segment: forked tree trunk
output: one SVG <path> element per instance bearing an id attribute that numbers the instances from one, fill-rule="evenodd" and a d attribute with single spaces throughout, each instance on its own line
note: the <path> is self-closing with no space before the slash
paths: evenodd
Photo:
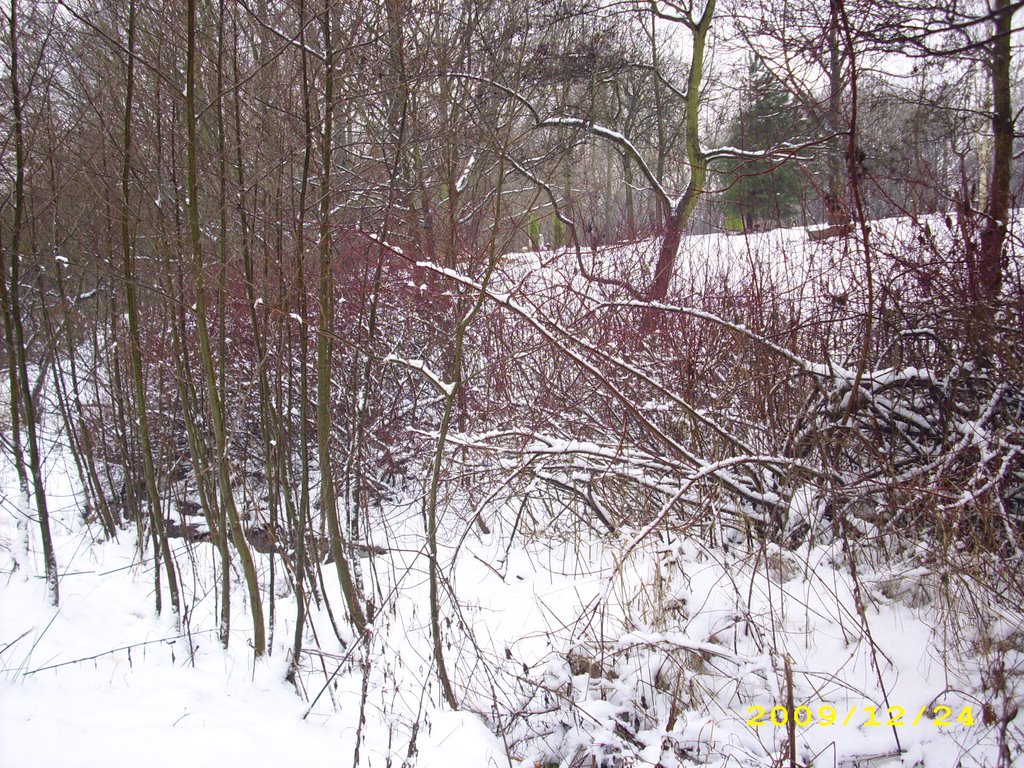
<path id="1" fill-rule="evenodd" d="M 668 295 L 681 240 L 705 187 L 708 161 L 700 143 L 700 93 L 703 77 L 705 48 L 715 11 L 716 0 L 709 0 L 700 18 L 692 23 L 691 29 L 693 45 L 687 87 L 687 96 L 685 112 L 686 130 L 686 152 L 690 170 L 690 179 L 683 196 L 677 200 L 667 201 L 666 224 L 652 283 L 645 298 L 653 303 L 664 302 Z M 650 336 L 658 327 L 661 315 L 658 310 L 649 308 L 644 312 L 640 330 L 642 339 Z"/>

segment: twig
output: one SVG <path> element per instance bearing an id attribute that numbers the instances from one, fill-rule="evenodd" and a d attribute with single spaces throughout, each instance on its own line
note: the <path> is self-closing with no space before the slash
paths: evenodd
<path id="1" fill-rule="evenodd" d="M 180 634 L 180 635 L 137 643 L 108 650 L 94 655 L 56 664 L 49 665 L 24 672 L 23 676 L 33 675 L 37 673 L 97 659 L 107 655 L 113 654 L 122 651 L 158 643 L 172 643 L 177 640 L 186 638 L 187 634 Z M 192 634 L 206 634 L 216 631 L 211 629 Z"/>
<path id="2" fill-rule="evenodd" d="M 10 648 L 16 644 L 27 635 L 31 632 L 31 630 L 27 630 L 16 638 L 3 646 L 0 650 L 0 657 Z"/>

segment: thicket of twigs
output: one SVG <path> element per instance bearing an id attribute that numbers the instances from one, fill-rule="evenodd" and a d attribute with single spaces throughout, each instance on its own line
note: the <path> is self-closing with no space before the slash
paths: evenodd
<path id="1" fill-rule="evenodd" d="M 1004 765 L 1019 745 L 1020 732 L 1011 728 L 1021 672 L 1020 562 L 1024 519 L 1024 452 L 1019 262 L 1014 258 L 1009 301 L 983 319 L 964 300 L 963 275 L 956 270 L 964 230 L 937 216 L 928 221 L 876 222 L 866 242 L 853 237 L 807 247 L 800 236 L 779 234 L 772 257 L 732 242 L 731 255 L 707 252 L 728 242 L 714 237 L 684 246 L 682 273 L 670 302 L 660 307 L 657 334 L 638 343 L 635 333 L 645 310 L 622 286 L 647 262 L 645 248 L 580 254 L 594 279 L 583 279 L 571 253 L 514 260 L 489 292 L 490 308 L 481 322 L 475 393 L 484 414 L 457 443 L 526 529 L 582 537 L 620 535 L 612 581 L 634 566 L 642 576 L 582 615 L 563 669 L 534 690 L 581 708 L 590 697 L 621 706 L 616 720 L 578 713 L 570 721 L 585 734 L 575 764 L 595 752 L 620 765 L 645 749 L 637 731 L 660 727 L 679 757 L 697 758 L 701 750 L 672 730 L 682 709 L 715 707 L 716 680 L 731 679 L 750 696 L 749 653 L 769 653 L 776 663 L 758 684 L 776 691 L 776 703 L 819 689 L 810 677 L 796 682 L 784 662 L 802 635 L 782 637 L 787 600 L 783 583 L 814 569 L 807 557 L 818 546 L 836 552 L 835 567 L 849 576 L 866 652 L 885 656 L 871 635 L 869 615 L 879 599 L 934 613 L 936 636 L 954 679 L 969 679 Z M 723 628 L 695 637 L 692 610 L 677 596 L 688 546 L 732 574 L 737 617 L 747 624 L 743 640 L 723 640 Z M 589 673 L 592 687 L 581 693 L 565 681 Z M 780 603 L 766 610 L 763 589 L 775 583 Z M 580 733 L 563 727 L 562 756 Z M 980 682 L 964 660 L 983 658 Z M 872 277 L 865 279 L 864 258 L 872 259 Z M 534 696 L 535 717 L 546 720 Z M 564 712 L 545 721 L 566 723 Z"/>
<path id="2" fill-rule="evenodd" d="M 833 621 L 885 698 L 887 658 L 872 634 L 871 611 L 884 604 L 929 611 L 953 694 L 977 703 L 983 724 L 969 737 L 992 744 L 1006 766 L 1024 738 L 1014 720 L 1024 666 L 1020 597 L 1024 520 L 1024 275 L 1013 215 L 1012 21 L 1018 6 L 853 2 L 792 4 L 793 24 L 768 2 L 756 12 L 708 3 L 421 3 L 189 2 L 173 7 L 136 1 L 13 5 L 5 17 L 3 151 L 9 191 L 0 201 L 0 315 L 6 392 L 4 441 L 38 532 L 51 601 L 61 599 L 46 502 L 44 445 L 67 448 L 79 481 L 83 524 L 97 539 L 132 538 L 151 568 L 155 606 L 190 628 L 201 580 L 223 645 L 243 634 L 256 656 L 288 654 L 288 679 L 309 699 L 343 673 L 376 673 L 395 684 L 398 664 L 388 633 L 413 582 L 424 587 L 422 634 L 430 656 L 423 698 L 480 712 L 517 756 L 572 766 L 712 759 L 812 764 L 792 729 L 765 739 L 716 740 L 705 731 L 757 696 L 788 703 L 833 695 L 843 680 L 795 662 L 815 620 Z M 473 624 L 456 576 L 467 541 L 494 548 L 484 567 L 506 579 L 512 551 L 546 549 L 602 581 L 600 595 L 562 616 L 529 661 L 489 643 Z M 750 150 L 724 145 L 734 90 L 710 50 L 724 40 L 766 60 L 799 132 Z M 768 177 L 784 164 L 801 168 L 803 220 L 830 219 L 830 230 L 700 236 L 738 175 Z M 920 62 L 920 83 L 864 74 L 897 52 Z M 723 618 L 689 602 L 706 581 Z M 912 128 L 928 139 L 879 136 L 891 124 Z M 671 37 L 686 34 L 690 59 L 679 61 Z M 274 634 L 287 607 L 290 637 Z"/>
<path id="3" fill-rule="evenodd" d="M 956 659 L 982 659 L 981 687 L 973 691 L 989 735 L 1005 756 L 1020 737 L 1011 727 L 1021 672 L 1020 547 L 1024 546 L 1023 393 L 1019 259 L 1012 257 L 1005 301 L 986 318 L 968 306 L 955 262 L 963 230 L 940 218 L 875 222 L 867 246 L 856 235 L 809 244 L 801 231 L 697 239 L 683 245 L 682 267 L 667 303 L 657 305 L 656 331 L 643 338 L 636 332 L 650 310 L 629 288 L 650 274 L 650 244 L 591 250 L 497 255 L 474 272 L 417 261 L 389 243 L 372 341 L 359 342 L 358 317 L 340 309 L 331 367 L 340 379 L 329 411 L 344 551 L 367 614 L 386 614 L 399 593 L 373 561 L 389 562 L 389 539 L 381 525 L 397 505 L 423 515 L 427 558 L 437 563 L 436 633 L 448 650 L 470 643 L 487 663 L 443 670 L 456 703 L 478 710 L 522 753 L 584 764 L 593 755 L 612 766 L 644 752 L 652 733 L 678 758 L 711 759 L 726 747 L 679 729 L 685 712 L 714 712 L 721 680 L 734 680 L 738 699 L 768 690 L 799 698 L 819 689 L 786 662 L 794 641 L 777 637 L 781 606 L 765 608 L 763 591 L 802 575 L 815 580 L 812 552 L 831 551 L 827 565 L 850 578 L 860 625 L 850 630 L 868 655 L 882 654 L 870 634 L 870 607 L 891 601 L 933 612 L 952 677 L 968 675 Z M 188 321 L 154 317 L 145 326 L 146 382 L 162 532 L 151 522 L 132 397 L 120 383 L 132 378 L 117 319 L 91 343 L 70 345 L 48 365 L 52 407 L 58 408 L 80 472 L 90 525 L 107 521 L 109 536 L 138 525 L 141 544 L 162 537 L 212 543 L 230 568 L 240 548 L 254 556 L 257 587 L 270 604 L 283 588 L 335 612 L 340 643 L 362 645 L 341 620 L 347 610 L 335 588 L 331 525 L 321 504 L 315 411 L 308 381 L 315 367 L 315 335 L 301 317 L 260 307 L 269 403 L 252 396 L 259 382 L 250 323 L 241 298 L 223 300 L 223 409 L 231 425 L 228 462 L 245 540 L 232 535 L 215 486 L 216 462 L 204 400 L 177 355 L 161 346 L 194 344 Z M 461 620 L 458 586 L 447 581 L 452 549 L 445 547 L 487 531 L 508 547 L 609 543 L 605 598 L 589 604 L 548 661 L 527 670 L 479 644 Z M 699 630 L 699 606 L 687 606 L 685 562 L 708 558 L 733 580 L 737 625 Z M 304 676 L 301 613 L 293 675 Z M 367 629 L 365 653 L 386 653 Z M 786 733 L 765 754 L 788 755 Z M 753 659 L 775 660 L 750 679 Z M 431 559 L 431 519 L 442 545 Z M 872 278 L 864 278 L 863 259 L 872 258 Z"/>

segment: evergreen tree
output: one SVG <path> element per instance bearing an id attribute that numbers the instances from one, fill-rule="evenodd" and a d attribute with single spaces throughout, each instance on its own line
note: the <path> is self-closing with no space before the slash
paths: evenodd
<path id="1" fill-rule="evenodd" d="M 727 227 L 731 230 L 760 229 L 788 224 L 797 211 L 802 198 L 802 176 L 796 160 L 778 156 L 754 160 L 730 160 L 724 170 L 725 186 L 724 202 Z M 728 144 L 744 151 L 761 151 L 797 141 L 803 133 L 802 120 L 791 93 L 773 78 L 760 57 L 753 57 L 748 67 L 747 80 L 743 89 L 743 104 L 729 134 Z"/>

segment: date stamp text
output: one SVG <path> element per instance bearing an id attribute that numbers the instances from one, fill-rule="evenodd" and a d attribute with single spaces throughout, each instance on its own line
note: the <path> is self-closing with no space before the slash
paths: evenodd
<path id="1" fill-rule="evenodd" d="M 969 727 L 975 724 L 971 706 L 964 706 L 958 713 L 951 707 L 943 705 L 931 707 L 926 706 L 908 713 L 903 707 L 895 706 L 883 708 L 873 706 L 853 707 L 841 713 L 835 706 L 826 704 L 813 708 L 809 706 L 797 706 L 791 711 L 785 706 L 767 707 L 756 705 L 747 708 L 748 717 L 746 724 L 753 727 L 771 726 L 782 727 L 792 723 L 800 727 L 841 725 L 846 726 L 872 726 L 895 727 L 907 725 L 915 726 L 921 723 L 930 724 L 936 727 Z"/>

